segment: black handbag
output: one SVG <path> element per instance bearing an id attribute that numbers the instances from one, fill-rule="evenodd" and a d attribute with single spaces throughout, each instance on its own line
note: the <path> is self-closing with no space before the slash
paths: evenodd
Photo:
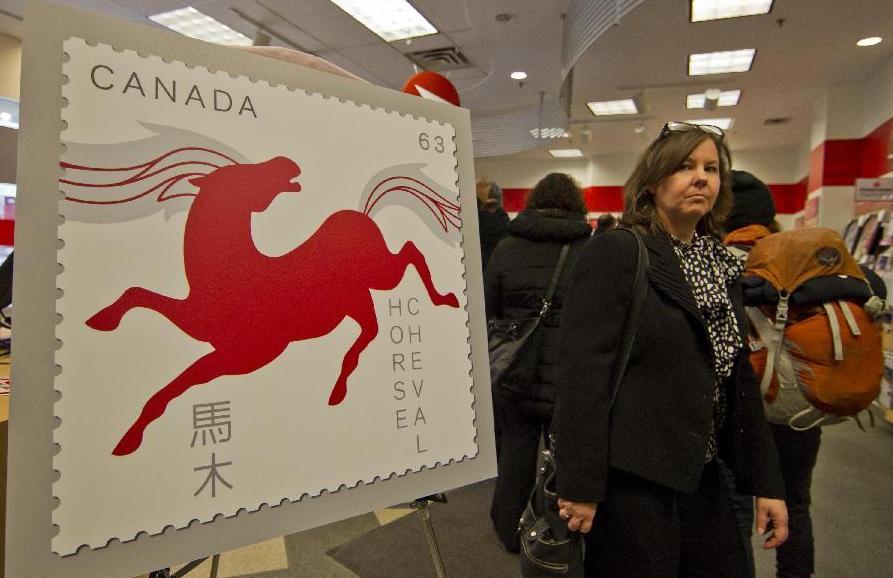
<path id="1" fill-rule="evenodd" d="M 583 578 L 583 558 L 584 552 L 581 533 L 568 530 L 566 521 L 559 516 L 558 497 L 555 488 L 555 472 L 554 453 L 547 447 L 541 454 L 542 463 L 538 472 L 535 485 L 519 524 L 521 575 L 525 578 L 543 578 L 559 576 L 570 578 Z"/>
<path id="2" fill-rule="evenodd" d="M 555 482 L 557 444 L 554 436 L 549 434 L 548 446 L 541 454 L 542 461 L 533 490 L 520 520 L 518 529 L 521 547 L 520 557 L 521 573 L 524 578 L 552 578 L 558 576 L 566 578 L 584 578 L 584 551 L 582 534 L 568 530 L 566 521 L 560 517 Z M 648 288 L 646 276 L 649 264 L 647 250 L 639 233 L 632 229 L 622 228 L 635 236 L 638 248 L 638 262 L 633 284 L 634 292 L 622 333 L 621 348 L 612 369 L 612 396 L 609 404 L 613 407 L 629 358 L 639 323 L 640 314 Z"/>
<path id="3" fill-rule="evenodd" d="M 491 380 L 491 387 L 495 388 L 505 380 L 521 384 L 527 384 L 532 380 L 536 367 L 537 358 L 536 351 L 536 330 L 544 316 L 549 312 L 554 293 L 569 250 L 570 244 L 564 244 L 562 249 L 539 313 L 536 317 L 517 319 L 491 319 L 488 324 L 488 344 Z"/>

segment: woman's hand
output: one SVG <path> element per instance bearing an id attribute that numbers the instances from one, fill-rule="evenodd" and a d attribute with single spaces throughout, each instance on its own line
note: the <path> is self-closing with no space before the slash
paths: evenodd
<path id="1" fill-rule="evenodd" d="M 758 535 L 764 535 L 767 530 L 767 523 L 771 522 L 772 535 L 763 543 L 763 549 L 769 549 L 776 548 L 785 542 L 788 536 L 788 515 L 785 502 L 781 500 L 761 497 L 757 497 L 755 502 L 757 531 Z"/>
<path id="2" fill-rule="evenodd" d="M 558 498 L 559 514 L 563 519 L 567 520 L 567 526 L 570 531 L 579 531 L 584 534 L 589 532 L 592 528 L 598 504 L 596 503 L 573 502 Z"/>

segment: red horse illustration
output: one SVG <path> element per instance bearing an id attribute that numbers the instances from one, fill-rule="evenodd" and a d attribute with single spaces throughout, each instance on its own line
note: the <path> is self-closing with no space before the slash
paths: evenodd
<path id="1" fill-rule="evenodd" d="M 140 287 L 129 287 L 117 300 L 85 321 L 94 330 L 113 331 L 128 311 L 139 306 L 161 314 L 192 338 L 209 343 L 214 350 L 194 362 L 175 378 L 149 398 L 138 417 L 112 451 L 119 456 L 133 453 L 141 444 L 146 427 L 164 413 L 168 404 L 193 386 L 205 384 L 220 376 L 250 374 L 275 360 L 291 342 L 316 338 L 332 332 L 346 317 L 358 322 L 360 333 L 343 358 L 340 373 L 329 396 L 328 405 L 339 405 L 346 396 L 348 379 L 357 366 L 361 354 L 378 333 L 379 328 L 370 290 L 391 290 L 401 282 L 409 265 L 415 268 L 433 305 L 458 308 L 457 296 L 438 292 L 423 254 L 409 241 L 395 254 L 388 249 L 381 231 L 369 215 L 376 203 L 389 192 L 405 192 L 420 200 L 434 213 L 443 229 L 459 226 L 458 206 L 418 179 L 394 177 L 383 180 L 369 194 L 364 211 L 340 210 L 327 217 L 311 237 L 282 257 L 265 256 L 256 248 L 251 235 L 251 213 L 265 211 L 280 193 L 301 191 L 295 179 L 301 172 L 296 162 L 280 156 L 258 164 L 238 164 L 223 155 L 218 155 L 231 164 L 169 162 L 173 152 L 181 154 L 190 149 L 180 149 L 141 165 L 116 169 L 94 168 L 62 163 L 69 172 L 116 171 L 129 177 L 95 186 L 79 180 L 62 180 L 64 184 L 81 187 L 108 187 L 133 182 L 173 170 L 181 173 L 164 179 L 143 194 L 159 191 L 158 202 L 181 195 L 170 195 L 171 186 L 185 178 L 198 188 L 186 219 L 184 237 L 184 267 L 189 289 L 185 299 L 168 297 Z M 67 201 L 96 204 L 127 202 L 135 198 L 103 202 L 67 195 Z M 246 304 L 257 304 L 241 323 L 233 322 L 234 312 L 244 309 Z M 207 174 L 196 176 L 197 165 L 203 165 Z"/>

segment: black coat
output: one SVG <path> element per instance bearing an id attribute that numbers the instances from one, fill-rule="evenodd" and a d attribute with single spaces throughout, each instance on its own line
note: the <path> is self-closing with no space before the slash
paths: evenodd
<path id="1" fill-rule="evenodd" d="M 649 255 L 648 290 L 630 359 L 610 419 L 608 413 L 612 365 L 631 296 L 637 256 L 636 240 L 626 232 L 615 231 L 593 237 L 579 257 L 565 297 L 560 344 L 557 399 L 553 422 L 557 440 L 558 490 L 561 497 L 575 501 L 600 502 L 604 499 L 608 465 L 682 492 L 693 493 L 698 487 L 712 423 L 714 376 L 712 352 L 706 327 L 669 239 L 644 236 Z M 758 384 L 743 347 L 730 377 L 725 380 L 728 406 L 725 426 L 719 434 L 719 455 L 733 468 L 740 493 L 779 498 L 784 495 L 776 451 L 763 412 Z M 744 327 L 744 313 L 738 284 L 729 289 L 740 327 Z"/>
<path id="2" fill-rule="evenodd" d="M 520 213 L 509 225 L 509 235 L 498 244 L 485 270 L 485 304 L 488 318 L 515 319 L 534 317 L 539 314 L 563 244 L 572 243 L 552 301 L 551 311 L 541 323 L 537 370 L 530 388 L 531 398 L 551 403 L 554 399 L 554 373 L 557 362 L 557 332 L 567 279 L 574 263 L 591 233 L 591 227 L 581 216 L 557 210 L 540 210 Z"/>
<path id="3" fill-rule="evenodd" d="M 493 251 L 501 239 L 508 234 L 509 216 L 501 209 L 492 212 L 480 207 L 480 201 L 478 201 L 479 208 L 478 215 L 481 254 L 482 260 L 482 266 L 485 267 L 492 255 Z"/>

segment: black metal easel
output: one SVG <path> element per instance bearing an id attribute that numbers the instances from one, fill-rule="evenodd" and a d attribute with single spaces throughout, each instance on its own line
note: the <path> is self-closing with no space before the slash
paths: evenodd
<path id="1" fill-rule="evenodd" d="M 443 562 L 432 523 L 430 511 L 428 507 L 431 502 L 438 503 L 447 503 L 447 496 L 443 493 L 437 493 L 417 499 L 409 503 L 408 507 L 416 511 L 423 523 L 425 533 L 437 578 L 446 578 Z M 205 561 L 207 557 L 188 563 L 175 573 L 171 573 L 169 568 L 149 572 L 148 578 L 182 578 Z M 212 557 L 212 564 L 210 578 L 217 578 L 220 554 L 216 554 Z"/>
<path id="2" fill-rule="evenodd" d="M 205 557 L 188 563 L 175 573 L 171 574 L 170 569 L 168 568 L 153 571 L 149 573 L 148 578 L 181 578 L 193 570 L 209 558 Z M 220 554 L 213 554 L 210 578 L 217 578 Z"/>
<path id="3" fill-rule="evenodd" d="M 410 503 L 409 507 L 417 511 L 423 523 L 424 528 L 436 574 L 438 578 L 446 578 L 446 575 L 441 555 L 434 531 L 431 515 L 428 506 L 430 502 L 441 503 L 447 503 L 446 495 L 442 493 L 438 493 L 417 499 Z"/>

